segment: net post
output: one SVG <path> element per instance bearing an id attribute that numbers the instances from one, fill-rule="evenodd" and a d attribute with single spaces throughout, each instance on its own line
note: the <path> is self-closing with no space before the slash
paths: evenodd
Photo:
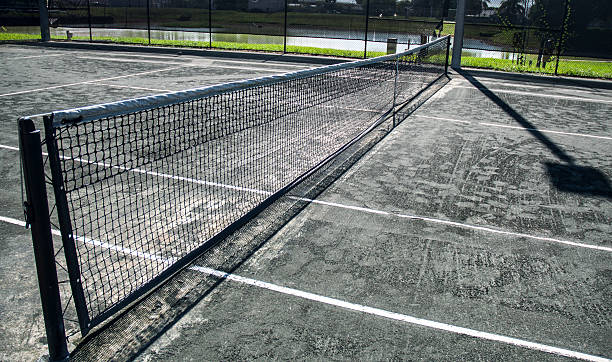
<path id="1" fill-rule="evenodd" d="M 365 15 L 365 27 L 364 46 L 364 53 L 363 58 L 366 59 L 367 57 L 367 47 L 369 28 L 369 20 L 370 4 L 370 0 L 367 0 Z"/>
<path id="2" fill-rule="evenodd" d="M 89 39 L 91 43 L 93 41 L 92 30 L 92 24 L 91 11 L 90 0 L 87 0 L 88 21 L 89 29 Z"/>
<path id="3" fill-rule="evenodd" d="M 48 205 L 42 153 L 40 131 L 35 129 L 34 123 L 29 119 L 20 119 L 18 124 L 19 130 L 19 141 L 21 157 L 23 167 L 26 198 L 24 205 L 26 212 L 26 227 L 31 224 L 31 232 L 39 287 L 50 361 L 67 361 L 69 356 L 63 319 L 59 286 L 56 267 Z"/>
<path id="4" fill-rule="evenodd" d="M 81 332 L 83 336 L 89 332 L 90 328 L 90 320 L 81 279 L 80 270 L 77 253 L 66 193 L 63 184 L 61 170 L 61 165 L 57 143 L 54 133 L 53 122 L 53 115 L 43 117 L 45 128 L 45 138 L 49 156 L 49 161 L 59 223 L 66 262 L 74 302 Z"/>
<path id="5" fill-rule="evenodd" d="M 39 14 L 40 24 L 41 36 L 41 40 L 45 42 L 50 41 L 49 18 L 48 13 L 47 4 L 46 0 L 38 0 Z"/>
<path id="6" fill-rule="evenodd" d="M 446 52 L 445 71 L 445 75 L 448 75 L 449 58 L 450 52 L 450 35 L 447 36 Z"/>
<path id="7" fill-rule="evenodd" d="M 395 72 L 394 83 L 393 104 L 393 128 L 397 127 L 396 126 L 396 115 L 397 95 L 397 88 L 399 69 L 399 57 L 396 57 L 395 62 Z"/>
<path id="8" fill-rule="evenodd" d="M 283 53 L 286 53 L 287 51 L 287 27 L 288 7 L 288 0 L 285 0 L 284 3 L 284 39 L 283 43 L 284 47 L 283 49 Z"/>
<path id="9" fill-rule="evenodd" d="M 151 25 L 150 6 L 150 0 L 146 0 L 147 19 L 147 23 L 148 39 L 148 45 L 151 45 Z"/>

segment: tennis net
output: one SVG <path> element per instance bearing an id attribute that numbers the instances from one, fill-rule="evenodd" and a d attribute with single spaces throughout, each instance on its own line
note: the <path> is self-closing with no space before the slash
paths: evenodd
<path id="1" fill-rule="evenodd" d="M 45 116 L 45 140 L 48 150 L 57 210 L 72 291 L 82 335 L 138 298 L 230 234 L 348 146 L 391 117 L 397 123 L 409 113 L 405 105 L 446 73 L 450 37 L 445 37 L 403 53 L 279 75 L 57 112 Z"/>

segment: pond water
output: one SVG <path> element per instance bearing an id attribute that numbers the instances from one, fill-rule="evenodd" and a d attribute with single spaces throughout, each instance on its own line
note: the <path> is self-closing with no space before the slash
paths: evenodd
<path id="1" fill-rule="evenodd" d="M 300 33 L 290 34 L 287 38 L 287 45 L 360 51 L 364 50 L 364 40 L 348 39 L 341 39 L 341 33 L 330 31 L 318 31 L 314 29 L 301 29 Z M 400 42 L 397 46 L 397 53 L 420 45 L 420 36 L 382 32 L 374 33 L 370 35 L 367 45 L 368 51 L 375 51 L 386 52 L 388 38 L 398 38 Z M 235 42 L 257 44 L 283 44 L 283 36 L 277 36 L 246 34 L 237 34 L 223 33 L 223 28 L 213 28 L 212 41 Z M 151 39 L 198 41 L 209 42 L 209 28 L 194 29 L 186 30 L 178 29 L 166 30 L 151 30 Z M 147 29 L 92 28 L 93 37 L 127 37 L 148 38 Z M 65 37 L 66 31 L 70 31 L 74 36 L 89 36 L 89 29 L 86 24 L 81 27 L 59 27 L 50 29 L 52 36 Z M 508 54 L 500 51 L 490 50 L 467 49 L 471 55 L 479 57 L 496 58 L 508 57 Z M 13 27 L 7 30 L 18 32 L 36 34 L 41 30 L 37 27 Z M 311 36 L 296 36 L 306 33 Z M 428 37 L 429 42 L 432 37 Z M 410 45 L 406 43 L 410 40 Z"/>

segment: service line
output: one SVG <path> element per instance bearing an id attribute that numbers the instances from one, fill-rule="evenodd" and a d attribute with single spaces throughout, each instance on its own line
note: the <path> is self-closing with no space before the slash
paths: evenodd
<path id="1" fill-rule="evenodd" d="M 363 305 L 283 286 L 213 269 L 208 267 L 193 265 L 187 269 L 216 277 L 223 280 L 227 280 L 315 302 L 361 313 L 451 333 L 464 335 L 479 339 L 497 342 L 551 354 L 590 361 L 602 362 L 611 360 L 606 358 L 566 349 L 498 334 L 476 330 L 390 311 Z M 75 238 L 81 242 L 135 257 L 157 262 L 164 266 L 169 266 L 177 260 L 176 258 L 164 258 L 150 253 L 142 252 L 104 242 L 78 236 Z M 20 226 L 25 227 L 25 222 L 16 219 L 0 216 L 0 221 Z M 60 231 L 53 229 L 51 234 L 61 236 Z"/>
<path id="2" fill-rule="evenodd" d="M 12 96 L 17 95 L 32 93 L 41 91 L 69 87 L 79 85 L 88 84 L 113 80 L 126 78 L 155 73 L 176 70 L 186 66 L 180 66 L 178 67 L 166 68 L 155 70 L 125 75 L 93 80 L 87 81 L 78 82 L 67 84 L 47 87 L 30 90 L 21 91 L 3 94 L 0 94 L 0 97 Z"/>
<path id="3" fill-rule="evenodd" d="M 291 199 L 301 201 L 333 207 L 362 212 L 406 219 L 418 220 L 431 223 L 443 224 L 454 227 L 489 233 L 499 234 L 571 246 L 608 252 L 612 252 L 612 247 L 581 243 L 566 240 L 501 230 L 486 226 L 475 225 L 447 220 L 423 216 L 397 213 L 374 209 L 306 198 L 287 196 Z M 91 161 L 85 159 L 65 157 L 59 156 L 64 159 L 82 163 L 92 164 L 106 168 L 112 168 L 124 171 L 145 174 L 157 177 L 210 186 L 270 196 L 274 192 L 213 182 L 152 171 L 144 169 L 132 168 Z M 9 149 L 14 149 L 9 146 L 3 146 Z M 49 154 L 42 152 L 45 156 Z"/>
<path id="4" fill-rule="evenodd" d="M 468 124 L 474 124 L 491 127 L 505 128 L 512 129 L 530 131 L 535 131 L 543 133 L 548 133 L 568 136 L 572 136 L 590 138 L 600 139 L 607 140 L 612 140 L 612 137 L 595 135 L 580 133 L 559 131 L 543 129 L 535 128 L 530 128 L 519 126 L 514 126 L 495 123 L 483 122 L 473 122 L 450 118 L 442 117 L 429 116 L 417 114 L 412 115 L 414 116 L 424 118 L 439 120 L 450 122 Z"/>
<path id="5" fill-rule="evenodd" d="M 452 88 L 460 88 L 469 89 L 486 90 L 495 93 L 509 94 L 548 98 L 567 100 L 595 103 L 612 104 L 612 100 L 602 100 L 590 98 L 585 98 L 581 97 L 560 95 L 541 93 L 530 92 L 509 90 L 499 89 L 493 89 L 485 87 L 468 86 L 458 85 L 453 85 Z"/>
<path id="6" fill-rule="evenodd" d="M 133 86 L 122 85 L 106 83 L 97 82 L 97 84 L 110 87 L 123 88 L 139 90 L 143 90 L 150 91 L 167 93 L 170 92 L 174 92 L 171 90 L 149 88 Z M 36 116 L 31 116 L 33 117 L 37 116 L 35 115 Z"/>
<path id="7" fill-rule="evenodd" d="M 41 55 L 25 56 L 21 56 L 10 58 L 6 58 L 3 60 L 20 60 L 36 58 L 45 57 L 51 57 L 69 55 L 65 53 L 60 53 L 62 54 L 45 54 Z"/>

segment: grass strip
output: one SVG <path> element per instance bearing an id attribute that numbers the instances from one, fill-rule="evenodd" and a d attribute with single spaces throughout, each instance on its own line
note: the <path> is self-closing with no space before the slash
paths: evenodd
<path id="1" fill-rule="evenodd" d="M 1 32 L 0 30 L 0 41 L 12 41 L 33 40 L 40 40 L 42 35 L 38 34 L 31 34 L 15 33 Z"/>
<path id="2" fill-rule="evenodd" d="M 343 50 L 335 49 L 287 45 L 287 52 L 290 53 L 332 56 L 350 58 L 359 58 L 363 57 L 363 51 Z M 256 44 L 236 42 L 232 42 L 212 41 L 212 48 L 216 49 L 233 50 L 244 50 L 268 52 L 283 52 L 283 44 Z M 151 45 L 158 46 L 186 47 L 193 48 L 209 48 L 209 42 L 182 40 L 171 40 L 151 39 Z M 122 44 L 149 45 L 148 39 L 136 37 L 109 37 L 102 36 L 98 37 L 92 37 L 94 41 Z M 374 57 L 386 54 L 383 52 L 377 52 L 371 51 L 367 53 L 367 57 Z M 74 36 L 72 40 L 83 40 L 88 41 L 90 37 L 84 36 Z M 53 39 L 60 40 L 65 39 L 65 37 L 53 37 Z"/>
<path id="3" fill-rule="evenodd" d="M 518 64 L 511 59 L 482 58 L 471 55 L 467 51 L 462 57 L 462 66 L 511 72 L 526 73 L 554 74 L 556 60 L 552 59 L 545 67 L 536 67 L 537 55 L 528 55 L 524 65 Z M 558 75 L 608 79 L 612 79 L 612 61 L 575 60 L 571 59 L 563 59 L 559 61 Z M 364 52 L 360 51 L 288 45 L 287 53 L 331 56 L 349 58 L 362 58 Z M 212 48 L 230 50 L 244 50 L 268 52 L 283 52 L 283 44 L 253 44 L 249 43 L 213 41 Z M 164 46 L 198 48 L 209 48 L 209 42 L 182 40 L 169 40 L 151 39 L 151 45 L 158 46 Z M 148 39 L 136 37 L 93 37 L 94 41 L 121 44 L 149 45 Z M 40 34 L 29 34 L 0 32 L 0 41 L 40 40 Z M 386 53 L 369 51 L 366 56 L 373 57 L 384 55 Z M 90 37 L 82 36 L 76 36 L 72 39 L 88 41 Z M 61 36 L 51 36 L 55 40 L 66 40 Z"/>
<path id="4" fill-rule="evenodd" d="M 461 66 L 496 70 L 508 72 L 528 73 L 551 74 L 555 73 L 556 60 L 554 59 L 547 63 L 545 68 L 541 67 L 536 67 L 538 57 L 534 56 L 528 56 L 524 65 L 518 64 L 511 59 L 482 58 L 471 56 L 462 56 L 461 61 Z M 573 76 L 595 78 L 612 79 L 612 61 L 566 60 L 560 59 L 557 75 Z"/>

